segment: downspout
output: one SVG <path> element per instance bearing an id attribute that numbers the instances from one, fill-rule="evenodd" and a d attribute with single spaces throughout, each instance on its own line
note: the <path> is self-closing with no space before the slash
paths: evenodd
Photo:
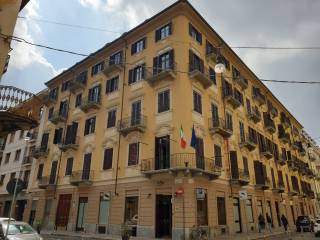
<path id="1" fill-rule="evenodd" d="M 123 75 L 122 94 L 121 101 L 120 118 L 119 122 L 121 125 L 123 115 L 124 97 L 125 84 L 126 74 L 126 62 L 127 46 L 127 41 L 128 40 L 124 39 L 125 44 L 123 60 Z M 116 168 L 116 173 L 115 184 L 114 193 L 117 197 L 118 194 L 117 191 L 118 180 L 119 162 L 120 152 L 121 134 L 119 131 L 118 139 L 118 143 Z"/>

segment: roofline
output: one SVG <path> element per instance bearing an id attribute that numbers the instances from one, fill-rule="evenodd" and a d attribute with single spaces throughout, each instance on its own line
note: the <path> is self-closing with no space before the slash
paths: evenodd
<path id="1" fill-rule="evenodd" d="M 245 67 L 249 72 L 251 74 L 260 82 L 267 92 L 266 94 L 270 93 L 272 97 L 276 100 L 278 104 L 284 108 L 294 120 L 298 123 L 301 128 L 305 128 L 303 126 L 293 115 L 280 101 L 260 79 L 244 62 L 234 51 L 223 39 L 211 26 L 201 15 L 193 6 L 188 0 L 179 0 L 174 3 L 158 13 L 147 19 L 143 22 L 130 30 L 129 31 L 124 33 L 119 37 L 107 44 L 79 62 L 69 68 L 50 80 L 45 83 L 47 86 L 57 79 L 58 78 L 59 78 L 74 68 L 88 60 L 90 57 L 95 55 L 101 52 L 107 48 L 111 46 L 117 42 L 125 38 L 130 34 L 138 29 L 148 23 L 175 6 L 181 4 L 187 4 L 196 14 L 200 19 L 218 38 L 224 45 L 226 45 L 231 52 Z"/>

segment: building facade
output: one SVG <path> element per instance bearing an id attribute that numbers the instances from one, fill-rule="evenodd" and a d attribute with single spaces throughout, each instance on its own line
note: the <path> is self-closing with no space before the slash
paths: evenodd
<path id="1" fill-rule="evenodd" d="M 29 191 L 31 184 L 30 186 L 29 180 L 32 179 L 32 174 L 33 152 L 35 148 L 37 135 L 37 129 L 33 129 L 28 132 L 19 130 L 8 135 L 2 155 L 0 159 L 0 212 L 1 216 L 5 217 L 9 217 L 11 204 L 12 204 L 12 195 L 9 195 L 6 189 L 8 183 L 11 179 L 15 178 L 19 178 L 24 181 L 25 187 L 22 192 L 18 194 L 15 204 L 16 207 L 13 209 L 13 213 L 12 217 L 18 220 L 23 220 L 27 221 L 25 209 L 26 209 L 27 203 L 30 199 Z M 26 140 L 27 135 L 30 140 Z"/>
<path id="2" fill-rule="evenodd" d="M 179 1 L 102 48 L 47 83 L 48 93 L 44 98 L 45 110 L 41 121 L 43 133 L 34 152 L 35 161 L 31 190 L 31 200 L 27 205 L 28 212 L 46 229 L 100 233 L 120 234 L 121 225 L 126 222 L 134 227 L 134 234 L 138 236 L 181 239 L 188 236 L 193 226 L 205 226 L 212 236 L 243 233 L 257 231 L 258 216 L 267 214 L 272 217 L 274 230 L 281 227 L 280 216 L 284 214 L 292 227 L 298 215 L 318 215 L 314 200 L 314 176 L 301 125 L 262 83 L 187 1 Z M 214 72 L 217 57 L 225 64 L 226 70 L 222 75 Z M 183 134 L 187 143 L 184 149 L 179 142 Z"/>

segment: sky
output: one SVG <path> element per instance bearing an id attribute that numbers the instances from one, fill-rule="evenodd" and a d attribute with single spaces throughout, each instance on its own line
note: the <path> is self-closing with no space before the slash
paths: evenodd
<path id="1" fill-rule="evenodd" d="M 28 4 L 19 14 L 27 19 L 18 19 L 15 30 L 14 35 L 28 40 L 32 42 L 88 54 L 93 52 L 143 21 L 176 1 L 173 0 L 31 0 Z M 191 3 L 227 43 L 231 46 L 250 46 L 298 47 L 320 46 L 320 0 L 270 0 L 266 1 L 248 0 L 190 0 Z M 35 93 L 45 88 L 44 83 L 82 59 L 82 57 L 61 53 L 13 42 L 12 46 L 13 50 L 9 65 L 8 71 L 1 80 L 1 84 L 13 85 Z M 233 49 L 260 79 L 271 79 L 295 81 L 320 81 L 318 72 L 320 67 L 320 50 L 277 50 Z M 320 143 L 320 85 L 267 83 L 265 84 L 305 128 L 308 133 Z M 42 19 L 59 22 L 88 26 L 108 30 L 106 31 L 97 31 L 69 27 L 31 20 Z"/>

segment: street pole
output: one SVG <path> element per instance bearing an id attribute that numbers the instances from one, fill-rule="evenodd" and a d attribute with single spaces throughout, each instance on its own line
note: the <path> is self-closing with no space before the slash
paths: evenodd
<path id="1" fill-rule="evenodd" d="M 23 159 L 22 159 L 19 170 L 18 174 L 18 178 L 16 179 L 15 184 L 13 196 L 12 201 L 10 208 L 10 210 L 8 222 L 5 235 L 5 239 L 7 239 L 8 233 L 13 211 L 13 206 L 14 208 L 17 194 L 18 179 L 20 179 L 20 175 L 22 167 L 23 161 Z M 25 136 L 25 140 L 27 143 L 30 139 L 30 136 L 28 134 L 29 134 L 28 132 L 26 137 Z"/>

